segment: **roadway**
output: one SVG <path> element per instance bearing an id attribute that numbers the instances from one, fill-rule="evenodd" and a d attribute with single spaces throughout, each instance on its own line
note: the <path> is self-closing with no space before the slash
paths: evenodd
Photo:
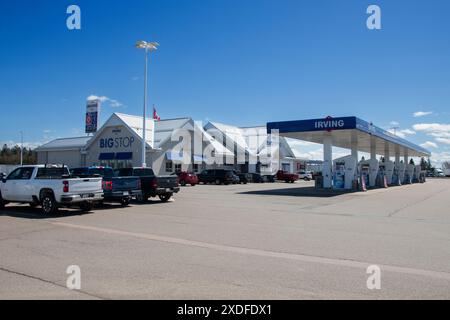
<path id="1" fill-rule="evenodd" d="M 85 215 L 76 210 L 62 210 L 58 216 L 43 216 L 38 210 L 23 206 L 9 207 L 0 214 L 0 299 L 408 299 L 450 299 L 450 179 L 431 179 L 425 184 L 374 190 L 366 193 L 336 194 L 313 194 L 311 182 L 236 185 L 232 186 L 206 186 L 186 187 L 169 203 L 152 202 L 145 205 L 133 204 L 125 209 L 113 204 Z M 81 269 L 81 291 L 66 289 L 66 267 L 77 264 Z M 381 290 L 368 290 L 366 267 L 377 264 L 381 270 Z"/>

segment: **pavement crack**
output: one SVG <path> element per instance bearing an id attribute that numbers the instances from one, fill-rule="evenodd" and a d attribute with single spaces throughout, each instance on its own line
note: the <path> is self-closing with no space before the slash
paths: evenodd
<path id="1" fill-rule="evenodd" d="M 67 287 L 60 284 L 56 282 L 39 277 L 16 271 L 5 268 L 0 266 L 0 271 L 2 271 L 13 274 L 25 277 L 31 279 L 39 281 L 52 285 L 69 290 Z M 106 298 L 96 295 L 90 293 L 82 290 L 75 290 L 74 292 L 80 293 L 84 295 L 90 296 L 90 297 L 102 300 L 106 300 Z"/>
<path id="2" fill-rule="evenodd" d="M 422 198 L 422 199 L 416 202 L 405 205 L 405 206 L 395 210 L 390 213 L 389 213 L 388 217 L 391 217 L 400 212 L 408 208 L 415 206 L 432 198 L 448 190 L 449 189 L 445 188 L 441 190 L 430 195 L 430 196 Z"/>

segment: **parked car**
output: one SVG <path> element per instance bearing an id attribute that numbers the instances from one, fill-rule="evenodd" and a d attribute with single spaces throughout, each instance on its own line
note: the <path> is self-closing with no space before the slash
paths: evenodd
<path id="1" fill-rule="evenodd" d="M 285 181 L 287 183 L 293 183 L 299 179 L 299 175 L 286 172 L 282 170 L 279 170 L 276 175 L 276 179 L 279 180 Z"/>
<path id="2" fill-rule="evenodd" d="M 93 208 L 93 203 L 103 200 L 102 180 L 100 177 L 88 178 L 75 178 L 70 176 L 70 172 L 66 166 L 52 165 L 35 165 L 31 166 L 21 166 L 10 173 L 7 177 L 4 174 L 1 178 L 0 189 L 0 209 L 3 209 L 5 205 L 12 202 L 17 203 L 29 203 L 31 207 L 42 206 L 42 211 L 46 214 L 55 214 L 59 207 L 68 207 L 75 206 L 79 207 L 84 211 L 89 211 Z"/>
<path id="3" fill-rule="evenodd" d="M 138 196 L 141 192 L 141 185 L 139 177 L 127 177 L 115 176 L 112 167 L 95 166 L 87 167 L 75 168 L 70 170 L 72 175 L 82 178 L 89 177 L 103 177 L 103 183 L 104 201 L 118 202 L 123 206 L 127 206 L 130 202 L 133 196 Z"/>
<path id="4" fill-rule="evenodd" d="M 252 181 L 252 175 L 248 173 L 242 173 L 238 171 L 234 170 L 233 169 L 233 173 L 239 178 L 239 183 L 246 184 Z"/>
<path id="5" fill-rule="evenodd" d="M 160 200 L 164 202 L 168 201 L 173 195 L 175 193 L 179 192 L 180 188 L 179 187 L 178 178 L 172 175 L 158 176 L 155 175 L 153 169 L 147 168 L 138 167 L 136 168 L 127 168 L 119 169 L 115 170 L 115 175 L 122 177 L 137 177 L 140 181 L 141 190 L 136 196 L 137 200 L 142 202 L 146 202 L 151 197 L 159 197 Z"/>
<path id="6" fill-rule="evenodd" d="M 262 178 L 264 182 L 273 183 L 276 181 L 276 175 L 262 175 Z"/>
<path id="7" fill-rule="evenodd" d="M 235 180 L 236 182 L 235 176 L 231 170 L 221 169 L 208 169 L 210 170 L 205 170 L 201 172 L 198 176 L 199 180 L 199 183 L 207 184 L 208 183 L 214 183 L 218 185 L 223 184 L 232 184 Z"/>
<path id="8" fill-rule="evenodd" d="M 250 174 L 251 176 L 251 182 L 256 183 L 263 183 L 265 182 L 263 176 L 261 174 L 255 173 Z"/>
<path id="9" fill-rule="evenodd" d="M 178 177 L 179 184 L 182 186 L 190 185 L 193 186 L 197 185 L 199 182 L 198 176 L 194 173 L 184 172 L 186 171 L 181 171 L 179 172 L 173 173 L 173 175 L 177 175 Z"/>
<path id="10" fill-rule="evenodd" d="M 299 175 L 299 179 L 306 180 L 304 181 L 309 181 L 313 179 L 312 172 L 308 171 L 301 171 L 297 174 Z"/>

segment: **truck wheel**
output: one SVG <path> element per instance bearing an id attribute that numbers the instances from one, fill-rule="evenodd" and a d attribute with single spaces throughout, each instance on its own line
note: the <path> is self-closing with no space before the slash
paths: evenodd
<path id="1" fill-rule="evenodd" d="M 166 194 L 159 195 L 160 200 L 163 202 L 167 202 L 172 196 L 172 194 L 170 193 Z"/>
<path id="2" fill-rule="evenodd" d="M 195 186 L 197 184 L 192 183 L 191 186 Z"/>
<path id="3" fill-rule="evenodd" d="M 185 181 L 181 181 L 180 184 L 180 185 L 184 187 L 185 185 L 186 187 L 186 182 Z"/>
<path id="4" fill-rule="evenodd" d="M 216 185 L 220 185 L 221 183 L 220 179 L 216 179 L 215 182 Z"/>
<path id="5" fill-rule="evenodd" d="M 123 205 L 124 207 L 129 205 L 130 201 L 130 199 L 128 198 L 122 198 L 120 204 L 121 202 L 122 207 Z"/>
<path id="6" fill-rule="evenodd" d="M 5 203 L 2 197 L 1 192 L 0 195 L 0 210 L 3 210 L 5 206 Z"/>
<path id="7" fill-rule="evenodd" d="M 136 196 L 136 200 L 141 203 L 144 203 L 148 201 L 149 196 L 145 194 L 140 194 Z"/>
<path id="8" fill-rule="evenodd" d="M 85 203 L 80 204 L 80 207 L 81 211 L 86 212 L 92 211 L 93 207 L 93 203 L 89 202 L 85 202 Z"/>
<path id="9" fill-rule="evenodd" d="M 46 214 L 52 214 L 56 213 L 58 209 L 57 204 L 52 194 L 45 194 L 42 199 L 41 201 L 42 211 Z"/>

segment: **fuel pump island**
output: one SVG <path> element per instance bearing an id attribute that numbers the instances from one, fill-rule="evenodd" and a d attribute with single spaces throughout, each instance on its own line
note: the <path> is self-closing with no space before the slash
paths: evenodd
<path id="1" fill-rule="evenodd" d="M 323 161 L 322 178 L 317 182 L 319 187 L 327 189 L 364 190 L 371 188 L 425 182 L 425 174 L 420 167 L 409 163 L 410 157 L 430 157 L 430 152 L 425 149 L 357 117 L 342 117 L 336 118 L 329 117 L 322 119 L 301 120 L 293 121 L 273 122 L 267 123 L 268 135 L 277 132 L 281 136 L 322 144 L 324 157 Z M 338 159 L 333 160 L 332 150 L 333 146 L 351 150 L 349 155 Z M 358 152 L 364 152 L 370 154 L 370 158 L 359 160 Z M 377 160 L 377 155 L 381 156 L 381 160 Z"/>

